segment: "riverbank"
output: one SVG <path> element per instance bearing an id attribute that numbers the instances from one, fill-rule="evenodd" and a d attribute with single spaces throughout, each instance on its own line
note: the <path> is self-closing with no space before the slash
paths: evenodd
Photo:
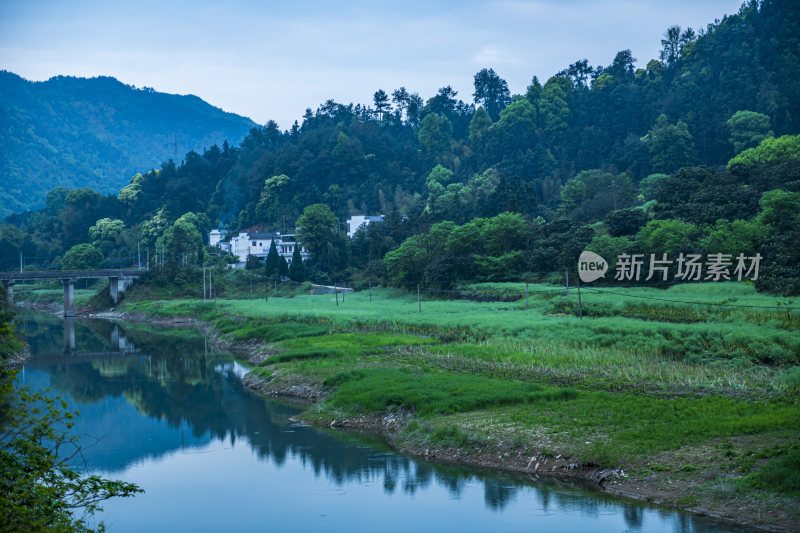
<path id="1" fill-rule="evenodd" d="M 576 479 L 588 482 L 609 494 L 687 511 L 769 531 L 797 531 L 796 499 L 757 491 L 750 493 L 734 485 L 736 478 L 721 471 L 725 464 L 718 456 L 754 455 L 746 451 L 749 445 L 763 445 L 765 441 L 717 439 L 682 448 L 678 453 L 661 453 L 650 457 L 650 461 L 632 457 L 615 467 L 604 467 L 573 454 L 574 442 L 539 441 L 534 447 L 520 445 L 518 433 L 496 418 L 497 412 L 487 411 L 470 413 L 472 419 L 465 422 L 457 416 L 444 416 L 420 429 L 420 424 L 411 413 L 391 410 L 379 415 L 350 415 L 325 409 L 326 391 L 297 375 L 297 383 L 284 374 L 269 380 L 258 379 L 251 374 L 243 379 L 247 387 L 261 394 L 306 401 L 312 405 L 295 420 L 316 426 L 380 432 L 397 452 L 432 461 L 525 474 L 535 479 L 546 476 Z M 787 433 L 768 440 L 786 445 L 794 437 Z M 715 463 L 720 467 L 709 471 L 706 467 Z"/>
<path id="2" fill-rule="evenodd" d="M 303 400 L 309 408 L 298 418 L 314 425 L 379 430 L 398 451 L 432 460 L 522 473 L 586 479 L 608 493 L 656 503 L 776 531 L 792 531 L 799 522 L 797 484 L 790 475 L 799 470 L 800 409 L 791 371 L 797 366 L 774 363 L 782 358 L 788 361 L 798 353 L 797 316 L 790 312 L 726 310 L 717 314 L 709 306 L 642 305 L 638 293 L 630 299 L 584 298 L 585 321 L 569 315 L 571 300 L 545 292 L 530 298 L 528 310 L 510 295 L 520 288 L 501 286 L 502 301 L 424 301 L 422 314 L 416 296 L 389 290 L 374 290 L 374 299 L 356 291 L 340 302 L 330 295 L 283 297 L 268 300 L 146 301 L 123 304 L 119 310 L 89 316 L 201 329 L 212 342 L 256 366 L 245 379 L 246 385 L 262 394 Z M 710 286 L 700 298 L 764 306 L 763 297 L 738 287 Z M 686 295 L 666 295 L 685 300 Z"/>
<path id="3" fill-rule="evenodd" d="M 773 531 L 792 531 L 800 521 L 791 473 L 796 463 L 800 410 L 784 376 L 790 369 L 760 364 L 741 365 L 727 360 L 689 362 L 635 351 L 635 358 L 616 349 L 576 349 L 567 345 L 521 350 L 520 333 L 510 332 L 520 316 L 535 324 L 537 314 L 520 315 L 517 303 L 425 302 L 429 317 L 417 315 L 416 302 L 398 293 L 383 293 L 383 308 L 356 292 L 337 308 L 323 297 L 274 298 L 267 302 L 224 300 L 215 305 L 198 301 L 148 302 L 125 307 L 146 320 L 173 322 L 190 318 L 222 345 L 258 366 L 245 378 L 249 387 L 265 395 L 301 398 L 311 405 L 299 418 L 315 425 L 380 430 L 397 450 L 429 459 L 510 471 L 588 479 L 610 493 L 683 509 Z M 711 336 L 733 326 L 741 330 L 750 324 L 737 325 L 730 313 L 719 321 L 663 327 Z M 608 328 L 609 320 L 590 319 L 581 324 L 556 317 L 563 330 Z M 791 349 L 791 333 L 794 316 L 787 314 L 775 338 Z M 644 329 L 641 319 L 624 319 L 619 327 L 629 332 Z M 487 335 L 487 321 L 503 323 L 502 335 Z M 765 317 L 749 314 L 742 321 L 758 321 Z M 672 313 L 671 309 L 642 310 L 638 312 Z M 412 302 L 414 314 L 403 309 Z M 720 349 L 707 343 L 707 352 Z M 441 390 L 447 397 L 432 395 Z"/>

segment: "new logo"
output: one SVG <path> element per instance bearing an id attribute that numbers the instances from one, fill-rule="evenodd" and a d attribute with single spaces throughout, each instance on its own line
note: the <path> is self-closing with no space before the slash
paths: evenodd
<path id="1" fill-rule="evenodd" d="M 580 280 L 586 283 L 591 282 L 604 276 L 608 269 L 608 262 L 596 253 L 589 251 L 583 251 L 579 257 L 578 270 Z"/>

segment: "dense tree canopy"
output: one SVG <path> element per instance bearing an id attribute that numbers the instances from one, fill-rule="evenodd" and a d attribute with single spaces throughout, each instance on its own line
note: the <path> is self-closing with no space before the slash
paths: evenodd
<path id="1" fill-rule="evenodd" d="M 136 174 L 118 196 L 103 196 L 88 189 L 53 189 L 43 210 L 10 216 L 0 228 L 0 260 L 9 267 L 19 263 L 20 251 L 43 268 L 56 266 L 69 248 L 90 242 L 103 252 L 107 264 L 131 264 L 137 243 L 146 250 L 166 244 L 174 265 L 199 262 L 201 243 L 212 223 L 232 232 L 258 224 L 274 232 L 297 233 L 312 254 L 306 275 L 318 281 L 343 276 L 364 280 L 386 272 L 394 279 L 445 280 L 448 276 L 502 278 L 526 273 L 559 271 L 591 241 L 610 249 L 679 249 L 658 236 L 671 226 L 693 246 L 728 246 L 734 234 L 755 251 L 765 245 L 761 233 L 748 226 L 762 209 L 758 202 L 768 190 L 799 191 L 798 134 L 800 130 L 800 56 L 794 42 L 800 30 L 800 14 L 787 0 L 764 0 L 745 3 L 739 12 L 696 31 L 671 26 L 661 37 L 661 56 L 639 67 L 630 50 L 620 50 L 605 67 L 580 59 L 543 83 L 534 76 L 524 95 L 511 95 L 506 82 L 490 67 L 475 73 L 473 102 L 464 102 L 450 85 L 426 99 L 404 87 L 376 90 L 369 105 L 325 101 L 284 132 L 273 122 L 252 129 L 239 146 L 213 146 L 202 153 L 189 152 L 180 163 L 169 159 L 158 169 Z M 487 251 L 482 225 L 507 212 L 528 222 L 527 244 L 501 252 Z M 384 214 L 386 221 L 359 232 L 351 242 L 340 229 L 343 219 L 356 214 Z M 414 260 L 421 248 L 433 266 L 420 267 Z M 422 237 L 434 229 L 441 242 Z M 463 237 L 448 243 L 450 230 Z M 478 247 L 467 254 L 464 241 Z"/>

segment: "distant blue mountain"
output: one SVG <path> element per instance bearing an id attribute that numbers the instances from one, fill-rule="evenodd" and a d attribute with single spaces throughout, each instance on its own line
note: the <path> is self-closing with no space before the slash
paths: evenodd
<path id="1" fill-rule="evenodd" d="M 44 82 L 30 82 L 11 72 L 0 71 L 0 220 L 9 214 L 43 206 L 47 192 L 58 185 L 71 188 L 90 187 L 105 194 L 117 192 L 128 183 L 133 174 L 159 167 L 162 162 L 175 157 L 176 145 L 179 157 L 191 150 L 199 151 L 226 140 L 233 146 L 238 145 L 255 123 L 248 118 L 224 111 L 193 95 L 174 95 L 126 85 L 112 77 L 82 78 L 58 76 Z"/>

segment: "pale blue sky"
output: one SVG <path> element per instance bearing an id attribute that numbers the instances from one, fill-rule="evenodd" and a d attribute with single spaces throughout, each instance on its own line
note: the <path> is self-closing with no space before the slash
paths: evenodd
<path id="1" fill-rule="evenodd" d="M 262 123 L 273 118 L 286 130 L 308 107 L 315 108 L 325 100 L 370 103 L 377 88 L 390 92 L 402 85 L 428 99 L 441 86 L 451 85 L 465 101 L 472 101 L 472 78 L 481 68 L 492 67 L 507 81 L 513 94 L 523 92 L 534 74 L 543 81 L 574 61 L 586 57 L 592 65 L 608 65 L 617 51 L 630 47 L 639 67 L 657 56 L 662 36 L 669 25 L 698 28 L 739 10 L 741 0 L 536 0 L 514 0 L 441 2 L 403 1 L 361 1 L 340 3 L 321 0 L 272 2 L 268 1 L 146 0 L 119 2 L 112 1 L 0 0 L 0 67 L 36 81 L 59 75 L 90 76 L 109 75 L 138 87 L 149 86 L 161 92 L 198 95 L 210 103 Z"/>

